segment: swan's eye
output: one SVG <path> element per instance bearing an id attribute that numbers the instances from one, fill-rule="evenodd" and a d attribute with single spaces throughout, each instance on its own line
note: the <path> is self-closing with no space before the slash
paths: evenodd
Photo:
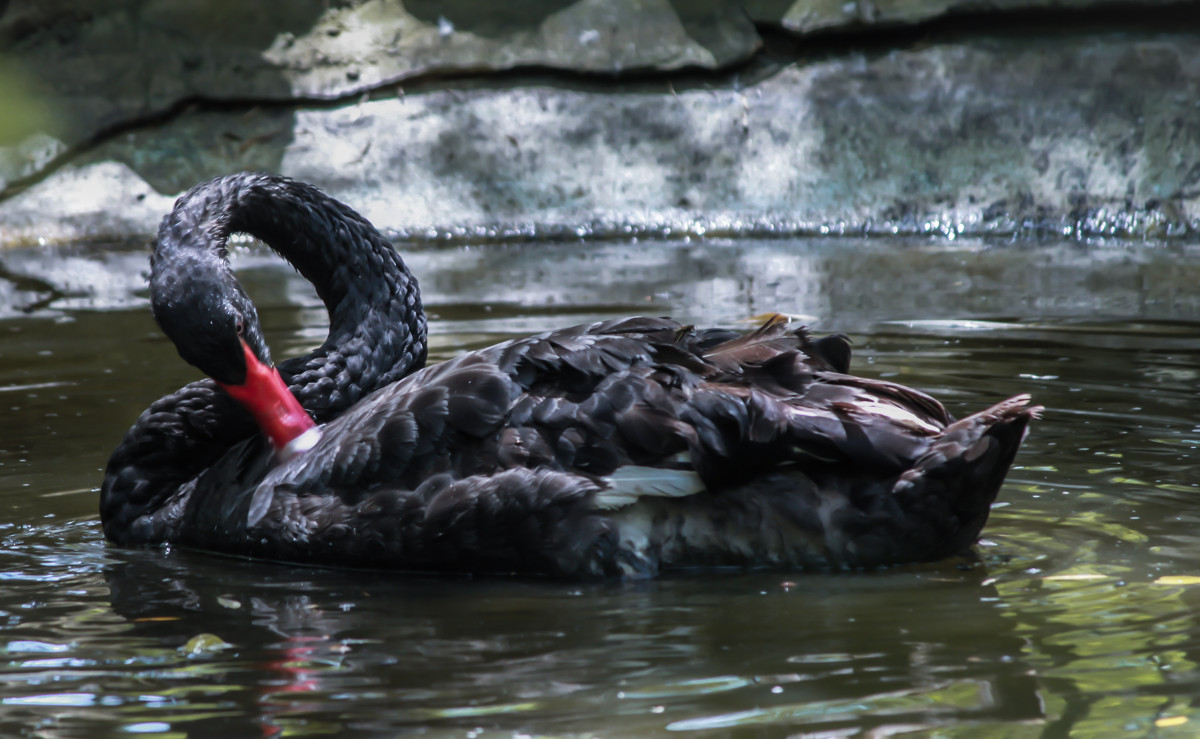
<path id="1" fill-rule="evenodd" d="M 235 320 L 235 329 L 238 336 L 240 337 L 244 335 L 244 322 L 242 317 L 238 316 Z"/>

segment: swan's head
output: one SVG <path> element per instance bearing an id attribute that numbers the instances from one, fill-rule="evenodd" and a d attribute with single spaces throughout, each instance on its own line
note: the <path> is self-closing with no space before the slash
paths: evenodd
<path id="1" fill-rule="evenodd" d="M 228 385 L 242 385 L 249 370 L 248 362 L 272 366 L 269 350 L 263 336 L 255 307 L 223 259 L 191 254 L 173 254 L 169 260 L 156 256 L 152 261 L 150 287 L 152 312 L 161 329 L 174 344 L 183 359 L 220 383 Z M 243 347 L 250 349 L 249 357 Z"/>
<path id="2" fill-rule="evenodd" d="M 310 447 L 316 440 L 315 425 L 283 380 L 274 366 L 253 304 L 234 275 L 221 252 L 164 248 L 161 235 L 152 261 L 150 288 L 152 312 L 161 329 L 174 344 L 182 358 L 205 373 L 252 414 L 260 427 L 280 452 L 287 456 Z"/>

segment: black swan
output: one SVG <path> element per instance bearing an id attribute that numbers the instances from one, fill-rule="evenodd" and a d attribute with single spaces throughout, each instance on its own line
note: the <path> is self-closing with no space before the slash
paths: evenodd
<path id="1" fill-rule="evenodd" d="M 955 422 L 935 399 L 905 386 L 849 375 L 850 344 L 842 334 L 816 339 L 775 319 L 746 334 L 723 329 L 699 329 L 662 318 L 636 317 L 577 326 L 506 342 L 425 369 L 426 327 L 416 281 L 384 237 L 356 212 L 308 185 L 272 175 L 242 174 L 206 181 L 182 196 L 162 222 L 150 263 L 153 315 L 184 359 L 210 376 L 159 400 L 143 413 L 112 455 L 101 490 L 101 516 L 106 537 L 119 545 L 177 545 L 250 557 L 322 565 L 480 573 L 521 573 L 571 577 L 652 576 L 663 571 L 721 566 L 845 569 L 938 559 L 973 545 L 1037 407 L 1023 394 Z M 262 239 L 314 283 L 330 314 L 329 339 L 312 354 L 272 366 L 255 310 L 227 263 L 225 240 L 237 231 Z"/>

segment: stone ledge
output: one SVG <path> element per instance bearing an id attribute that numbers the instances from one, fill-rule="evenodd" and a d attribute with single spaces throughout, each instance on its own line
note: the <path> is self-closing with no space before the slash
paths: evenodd
<path id="1" fill-rule="evenodd" d="M 777 39 L 748 62 L 735 62 L 762 43 L 752 26 L 739 43 L 706 37 L 708 71 L 637 76 L 619 80 L 522 69 L 375 89 L 371 95 L 320 103 L 315 98 L 346 93 L 320 74 L 292 76 L 272 100 L 271 84 L 253 93 L 262 99 L 194 104 L 77 148 L 47 134 L 29 138 L 0 164 L 28 180 L 0 202 L 0 244 L 149 236 L 173 197 L 198 180 L 245 168 L 277 171 L 313 182 L 355 206 L 396 236 L 420 240 L 696 235 L 891 234 L 1169 238 L 1193 231 L 1200 216 L 1200 131 L 1195 124 L 1200 88 L 1200 35 L 1154 28 L 1108 33 L 1102 26 L 1083 32 L 957 29 L 894 48 L 878 37 L 864 50 L 826 42 L 818 55 Z M 382 34 L 403 13 L 420 18 L 422 4 L 373 1 L 321 9 L 304 38 L 339 42 L 345 34 Z M 477 20 L 471 32 L 491 43 L 529 33 L 528 23 Z M 270 35 L 257 63 L 279 71 L 301 36 L 289 46 Z M 0 38 L 14 43 L 15 18 L 33 6 L 17 2 L 0 17 Z M 190 71 L 166 65 L 161 73 L 180 85 L 198 84 L 204 62 Z M 544 17 L 539 26 L 604 6 L 581 1 Z M 666 46 L 690 49 L 699 25 L 673 14 L 684 34 Z M 104 23 L 81 11 L 65 20 L 102 36 Z M 800 5 L 763 3 L 745 5 L 765 18 Z M 877 22 L 919 3 L 877 3 Z M 626 49 L 646 63 L 662 50 L 639 41 Z M 718 19 L 730 16 L 730 3 L 712 2 L 703 11 Z M 943 1 L 921 6 L 949 12 L 977 6 Z M 149 3 L 139 18 L 172 13 L 166 4 Z M 178 18 L 157 27 L 165 39 L 185 24 Z M 347 58 L 332 55 L 324 69 L 346 69 Z M 381 20 L 363 20 L 367 12 L 392 13 Z M 242 29 L 227 42 L 249 44 Z M 42 48 L 32 35 L 16 45 Z M 361 84 L 380 80 L 374 71 Z"/>

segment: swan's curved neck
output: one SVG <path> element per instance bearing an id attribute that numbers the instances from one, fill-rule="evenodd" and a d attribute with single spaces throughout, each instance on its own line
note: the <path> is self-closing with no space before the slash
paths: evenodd
<path id="1" fill-rule="evenodd" d="M 330 315 L 330 333 L 324 344 L 311 354 L 279 363 L 278 372 L 303 407 L 318 423 L 332 419 L 363 396 L 422 367 L 426 357 L 426 326 L 417 283 L 388 241 L 356 212 L 309 186 L 272 175 L 241 174 L 205 182 L 183 195 L 161 225 L 153 258 L 157 269 L 200 290 L 228 291 L 232 276 L 224 249 L 229 235 L 240 231 L 258 237 L 299 270 L 316 288 Z M 256 425 L 229 394 L 220 392 L 211 380 L 195 382 L 156 402 L 142 414 L 110 458 L 101 490 L 101 517 L 107 537 L 123 545 L 163 542 L 179 519 L 178 508 L 188 501 L 188 482 L 256 432 Z M 281 429 L 279 438 L 291 437 L 292 429 Z M 249 336 L 260 327 L 243 325 Z M 165 295 L 168 312 L 172 298 Z"/>
<path id="2" fill-rule="evenodd" d="M 426 325 L 417 282 L 386 238 L 357 212 L 310 186 L 273 175 L 245 174 L 205 182 L 183 195 L 161 225 L 155 259 L 178 257 L 181 251 L 201 251 L 224 260 L 226 240 L 234 233 L 248 233 L 266 243 L 311 282 L 330 313 L 329 337 L 315 353 L 281 363 L 279 370 L 301 402 L 320 421 L 327 420 L 370 392 L 408 374 L 424 365 L 427 348 Z"/>

